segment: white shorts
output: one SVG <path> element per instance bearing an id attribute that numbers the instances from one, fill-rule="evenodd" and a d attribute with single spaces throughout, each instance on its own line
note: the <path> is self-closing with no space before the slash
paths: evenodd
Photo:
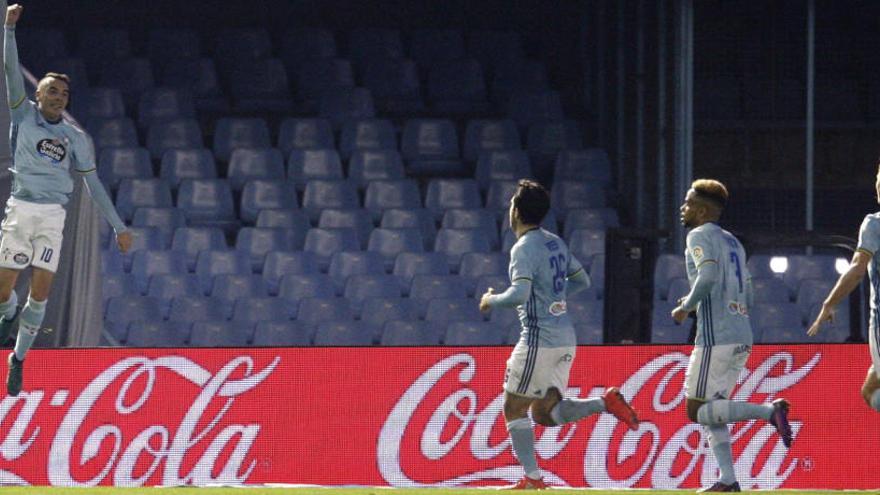
<path id="1" fill-rule="evenodd" d="M 543 398 L 549 389 L 556 388 L 560 393 L 564 393 L 567 388 L 570 371 L 576 352 L 576 347 L 565 347 L 553 348 L 531 347 L 520 341 L 515 347 L 507 363 L 504 382 L 504 391 L 519 396 L 531 398 Z"/>
<path id="2" fill-rule="evenodd" d="M 11 197 L 7 202 L 4 218 L 0 227 L 0 267 L 21 270 L 31 265 L 54 273 L 57 269 L 61 249 L 66 212 L 61 204 L 41 204 L 24 201 Z"/>
<path id="3" fill-rule="evenodd" d="M 685 389 L 686 397 L 690 399 L 709 400 L 727 398 L 732 390 L 749 357 L 751 350 L 751 346 L 747 344 L 728 344 L 703 347 L 693 347 L 685 377 Z"/>

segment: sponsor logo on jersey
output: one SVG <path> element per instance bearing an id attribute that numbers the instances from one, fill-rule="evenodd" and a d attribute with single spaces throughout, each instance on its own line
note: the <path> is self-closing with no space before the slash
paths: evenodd
<path id="1" fill-rule="evenodd" d="M 697 246 L 692 249 L 692 255 L 695 260 L 699 263 L 703 258 L 704 254 L 702 247 L 698 246 Z"/>
<path id="2" fill-rule="evenodd" d="M 64 160 L 66 156 L 66 149 L 63 143 L 56 139 L 43 139 L 38 142 L 36 151 L 39 154 L 50 159 L 54 163 L 58 163 Z"/>
<path id="3" fill-rule="evenodd" d="M 746 305 L 739 303 L 735 301 L 729 301 L 727 308 L 731 314 L 735 315 L 748 316 L 748 309 Z"/>
<path id="4" fill-rule="evenodd" d="M 559 316 L 567 312 L 567 303 L 564 301 L 557 301 L 552 303 L 549 307 L 549 311 L 551 315 L 555 316 Z"/>

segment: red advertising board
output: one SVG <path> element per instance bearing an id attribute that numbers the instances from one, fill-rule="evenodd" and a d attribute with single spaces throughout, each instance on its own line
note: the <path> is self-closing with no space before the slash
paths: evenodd
<path id="1" fill-rule="evenodd" d="M 436 347 L 430 348 L 75 349 L 34 351 L 28 357 L 24 393 L 0 401 L 0 483 L 71 486 L 294 483 L 414 486 L 429 485 L 485 485 L 512 482 L 523 473 L 511 451 L 501 413 L 501 381 L 510 347 L 472 348 Z M 641 413 L 643 423 L 632 433 L 606 413 L 560 428 L 536 428 L 536 451 L 547 482 L 567 486 L 685 488 L 709 484 L 716 479 L 716 467 L 700 428 L 686 419 L 682 389 L 689 348 L 685 346 L 609 346 L 578 348 L 567 394 L 582 396 L 599 394 L 605 386 L 617 385 Z M 765 403 L 781 396 L 790 399 L 795 441 L 787 451 L 773 428 L 762 421 L 733 425 L 732 442 L 738 477 L 743 488 L 878 488 L 880 475 L 869 463 L 880 454 L 880 416 L 865 405 L 858 392 L 870 360 L 865 345 L 756 346 L 733 398 Z"/>

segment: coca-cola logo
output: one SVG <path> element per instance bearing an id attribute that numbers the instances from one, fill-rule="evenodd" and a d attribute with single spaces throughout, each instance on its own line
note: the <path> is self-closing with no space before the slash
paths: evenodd
<path id="1" fill-rule="evenodd" d="M 478 409 L 478 393 L 467 386 L 477 373 L 477 360 L 467 352 L 445 357 L 422 373 L 405 391 L 391 410 L 381 429 L 377 445 L 377 462 L 381 476 L 387 483 L 397 486 L 453 486 L 500 480 L 511 482 L 521 477 L 522 469 L 510 455 L 510 441 L 490 434 L 503 423 L 501 390 L 482 410 Z M 552 459 L 565 451 L 567 458 L 582 458 L 582 480 L 567 480 L 541 464 L 547 482 L 559 485 L 576 484 L 604 488 L 629 488 L 639 483 L 656 488 L 677 488 L 698 469 L 701 483 L 705 485 L 717 479 L 717 465 L 705 442 L 703 427 L 686 421 L 676 432 L 661 431 L 661 423 L 672 415 L 679 420 L 685 417 L 682 383 L 689 356 L 681 352 L 669 352 L 647 361 L 621 384 L 621 392 L 631 402 L 650 405 L 650 410 L 641 410 L 642 421 L 637 432 L 626 429 L 610 414 L 602 414 L 589 432 L 579 431 L 577 425 L 536 430 L 536 451 L 539 461 Z M 731 442 L 740 452 L 734 463 L 742 488 L 772 489 L 779 487 L 791 475 L 799 460 L 788 453 L 772 426 L 764 422 L 749 421 L 732 428 Z M 770 401 L 808 376 L 821 360 L 821 353 L 817 352 L 798 368 L 791 353 L 777 352 L 741 375 L 732 399 Z M 426 466 L 444 466 L 443 473 L 458 468 L 460 472 L 437 479 L 425 479 Z M 587 435 L 584 452 L 570 452 L 569 446 L 575 435 Z M 420 472 L 408 472 L 406 468 L 415 456 L 420 456 Z M 460 452 L 467 449 L 466 461 L 449 462 L 453 452 Z M 441 382 L 455 381 L 459 385 L 449 393 L 448 387 L 439 392 Z M 795 443 L 803 422 L 792 420 Z M 404 451 L 403 444 L 418 445 L 418 452 Z M 586 395 L 599 396 L 604 390 L 596 386 Z M 570 388 L 566 395 L 580 395 L 579 388 Z M 433 411 L 424 409 L 426 403 L 436 404 Z"/>
<path id="2" fill-rule="evenodd" d="M 7 396 L 0 403 L 0 421 L 13 423 L 0 445 L 0 455 L 7 462 L 22 458 L 44 432 L 31 424 L 40 409 L 67 407 L 51 442 L 46 468 L 49 484 L 67 486 L 94 486 L 110 480 L 116 486 L 141 486 L 150 481 L 165 485 L 202 485 L 212 483 L 240 484 L 246 482 L 257 462 L 248 456 L 262 428 L 258 422 L 232 423 L 225 419 L 239 398 L 256 388 L 273 373 L 282 358 L 276 356 L 265 368 L 256 370 L 252 356 L 234 357 L 214 373 L 185 357 L 164 356 L 153 359 L 139 355 L 123 359 L 108 367 L 83 388 L 79 395 L 71 399 L 69 389 L 57 389 L 49 398 L 44 390 L 30 390 L 15 397 Z M 114 420 L 104 421 L 90 430 L 85 427 L 98 401 L 112 402 L 111 414 Z M 158 381 L 173 377 L 193 388 L 169 396 L 157 397 Z M 170 403 L 185 410 L 178 423 L 153 424 Z M 9 470 L 0 470 L 0 484 L 29 484 L 23 476 Z M 130 426 L 122 426 L 136 419 L 149 425 L 133 434 Z M 188 405 L 179 401 L 192 395 L 194 391 L 196 397 Z M 7 417 L 16 410 L 14 421 Z M 196 459 L 190 452 L 198 452 Z M 106 408 L 100 412 L 106 417 Z"/>

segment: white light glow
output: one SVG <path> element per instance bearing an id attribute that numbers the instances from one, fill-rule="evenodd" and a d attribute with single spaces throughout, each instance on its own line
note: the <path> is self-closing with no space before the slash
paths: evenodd
<path id="1" fill-rule="evenodd" d="M 787 257 L 778 256 L 776 257 L 772 257 L 769 263 L 770 267 L 773 272 L 778 274 L 786 272 L 788 268 L 788 261 Z"/>
<path id="2" fill-rule="evenodd" d="M 835 268 L 838 274 L 842 274 L 846 272 L 850 265 L 849 261 L 844 258 L 837 258 L 835 262 Z"/>

